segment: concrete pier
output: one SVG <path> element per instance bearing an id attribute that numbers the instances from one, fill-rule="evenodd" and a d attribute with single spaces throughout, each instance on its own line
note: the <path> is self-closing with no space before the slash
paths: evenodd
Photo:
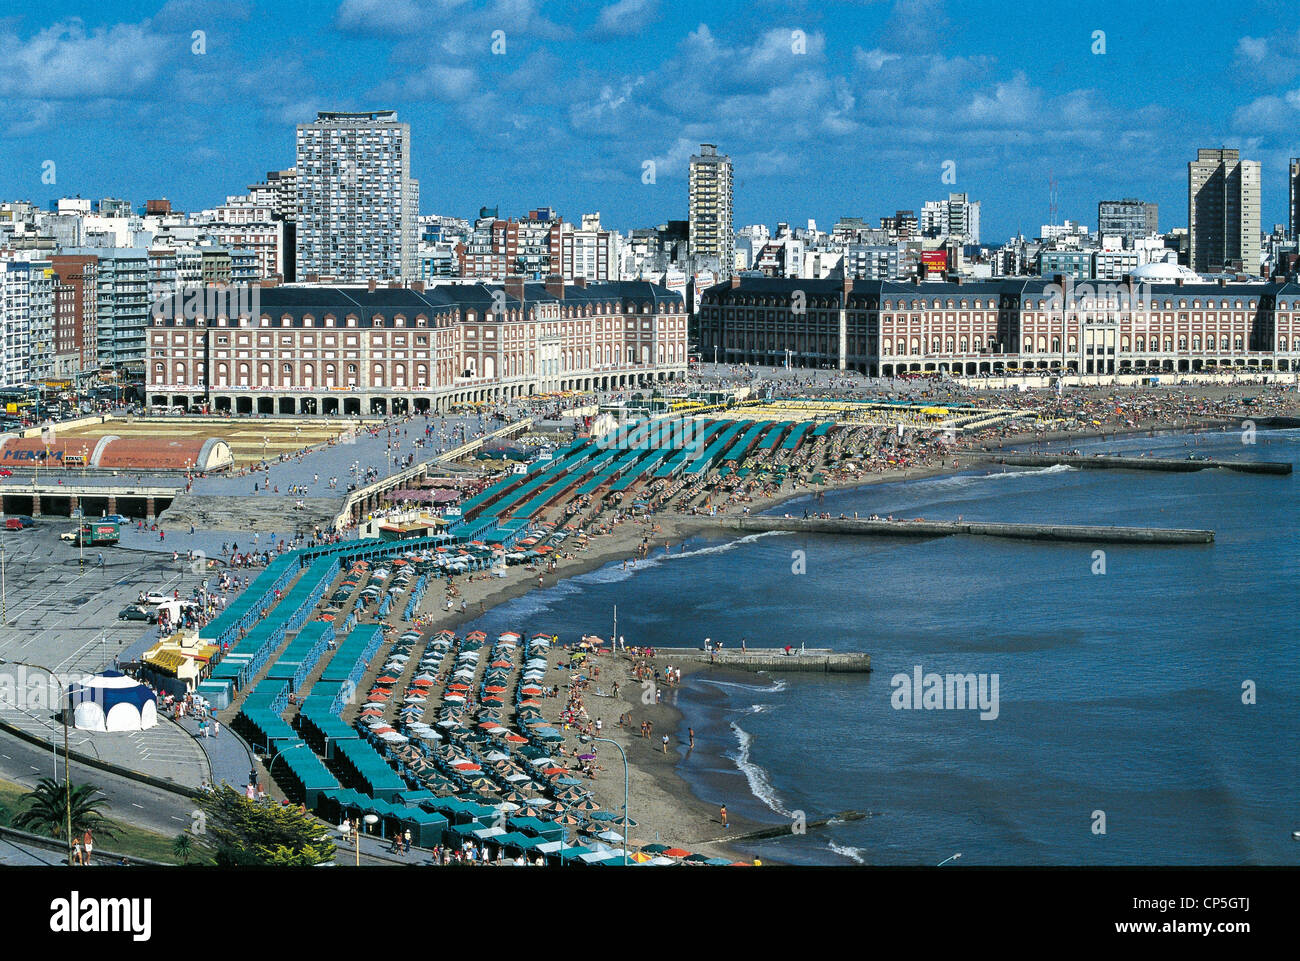
<path id="1" fill-rule="evenodd" d="M 1084 456 L 1052 453 L 1034 454 L 1003 452 L 981 452 L 967 451 L 963 456 L 974 457 L 1010 466 L 1048 466 L 1064 465 L 1082 469 L 1109 469 L 1166 472 L 1193 472 L 1210 469 L 1221 469 L 1245 473 L 1283 475 L 1292 474 L 1292 464 L 1285 462 L 1264 462 L 1131 457 L 1121 456 Z"/>
<path id="2" fill-rule="evenodd" d="M 713 655 L 701 649 L 669 648 L 656 648 L 656 659 L 668 663 L 675 661 L 687 661 L 756 672 L 762 671 L 836 673 L 870 673 L 870 655 L 862 652 L 835 652 L 828 649 L 800 649 L 796 646 L 790 655 L 786 655 L 783 648 L 751 648 L 743 652 L 738 649 L 725 648 Z"/>
<path id="3" fill-rule="evenodd" d="M 1214 532 L 1210 530 L 1058 525 L 910 520 L 873 520 L 850 518 L 807 518 L 755 515 L 746 517 L 710 518 L 711 525 L 724 529 L 747 532 L 783 531 L 816 534 L 845 534 L 929 538 L 962 534 L 1028 540 L 1065 542 L 1141 544 L 1204 544 L 1214 542 Z"/>

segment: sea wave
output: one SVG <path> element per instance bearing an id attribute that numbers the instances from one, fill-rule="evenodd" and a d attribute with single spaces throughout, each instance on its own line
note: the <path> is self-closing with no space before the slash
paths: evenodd
<path id="1" fill-rule="evenodd" d="M 863 855 L 862 849 L 850 846 L 840 845 L 833 841 L 830 841 L 827 846 L 832 852 L 839 855 L 854 861 L 858 864 L 863 865 L 867 863 Z"/>
<path id="2" fill-rule="evenodd" d="M 665 557 L 669 559 L 689 558 L 724 553 L 746 544 L 752 543 L 762 538 L 779 535 L 784 535 L 790 533 L 785 531 L 766 531 L 746 535 L 740 538 L 702 548 L 687 551 L 674 554 L 660 555 L 651 558 L 653 562 Z"/>
<path id="3" fill-rule="evenodd" d="M 786 679 L 780 679 L 769 685 L 758 685 L 732 681 L 727 681 L 714 678 L 700 676 L 700 682 L 716 687 L 725 689 L 765 694 L 783 692 L 786 688 Z"/>
<path id="4" fill-rule="evenodd" d="M 775 790 L 765 769 L 751 760 L 751 749 L 753 741 L 753 735 L 746 731 L 733 721 L 729 725 L 738 738 L 739 752 L 733 759 L 741 773 L 745 776 L 752 794 L 775 813 L 783 817 L 792 818 L 794 814 L 785 808 Z"/>

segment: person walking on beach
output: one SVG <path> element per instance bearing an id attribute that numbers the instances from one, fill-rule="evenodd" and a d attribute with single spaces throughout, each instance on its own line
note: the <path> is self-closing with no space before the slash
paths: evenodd
<path id="1" fill-rule="evenodd" d="M 662 741 L 663 753 L 666 755 L 668 751 L 669 738 L 666 734 L 662 736 Z"/>
<path id="2" fill-rule="evenodd" d="M 728 817 L 725 803 L 720 806 L 720 814 L 722 825 L 724 830 L 728 829 Z"/>
<path id="3" fill-rule="evenodd" d="M 689 748 L 693 750 L 694 744 L 694 735 L 693 728 L 688 728 Z"/>

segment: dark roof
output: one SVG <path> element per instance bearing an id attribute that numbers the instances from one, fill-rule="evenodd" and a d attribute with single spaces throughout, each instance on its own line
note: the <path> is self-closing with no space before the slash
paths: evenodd
<path id="1" fill-rule="evenodd" d="M 376 315 L 388 320 L 400 313 L 409 321 L 423 314 L 431 319 L 452 317 L 457 310 L 484 312 L 492 310 L 505 284 L 464 283 L 429 286 L 422 292 L 408 287 L 394 288 L 381 286 L 372 291 L 359 286 L 284 285 L 256 288 L 259 312 L 277 320 L 288 314 L 293 326 L 300 326 L 304 317 L 309 315 L 318 320 L 328 314 L 341 318 L 355 314 L 359 326 L 371 326 Z M 638 314 L 645 303 L 652 302 L 656 309 L 665 304 L 683 304 L 682 297 L 665 287 L 644 281 L 618 281 L 565 288 L 563 301 L 567 303 L 618 303 L 628 310 L 635 307 Z M 561 300 L 540 283 L 526 283 L 523 290 L 525 306 L 541 302 L 556 303 Z M 506 291 L 507 308 L 517 308 L 520 300 Z"/>
<path id="2" fill-rule="evenodd" d="M 1014 297 L 1045 297 L 1047 289 L 1057 287 L 1053 277 L 1015 277 L 961 282 L 943 281 L 912 282 L 877 280 L 854 280 L 849 296 L 851 302 L 879 300 L 890 297 L 905 299 L 941 299 L 979 296 Z M 1190 298 L 1235 300 L 1242 298 L 1276 299 L 1281 307 L 1300 302 L 1300 284 L 1290 281 L 1274 282 L 1220 285 L 1216 283 L 1172 284 L 1139 284 L 1138 289 L 1146 291 L 1152 302 Z M 739 286 L 733 288 L 728 281 L 704 290 L 704 299 L 725 302 L 728 295 L 761 295 L 788 300 L 796 290 L 802 290 L 809 299 L 830 297 L 839 300 L 845 282 L 840 278 L 816 279 L 741 277 Z M 1073 280 L 1074 288 L 1124 286 L 1125 281 Z"/>

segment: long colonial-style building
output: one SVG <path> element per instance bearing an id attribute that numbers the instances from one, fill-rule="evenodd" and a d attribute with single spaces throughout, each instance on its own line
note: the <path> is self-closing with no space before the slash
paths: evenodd
<path id="1" fill-rule="evenodd" d="M 1280 278 L 1264 283 L 1209 283 L 1158 264 L 1117 282 L 1076 282 L 1064 277 L 914 283 L 844 279 L 810 280 L 736 277 L 703 293 L 699 316 L 699 351 L 704 361 L 831 368 L 854 370 L 876 377 L 932 371 L 964 376 L 1035 371 L 1103 375 L 1149 372 L 1196 372 L 1240 368 L 1274 371 L 1300 371 L 1300 283 Z"/>
<path id="2" fill-rule="evenodd" d="M 555 391 L 628 388 L 680 378 L 686 372 L 688 315 L 681 295 L 647 282 L 533 284 L 511 279 L 496 287 L 481 284 L 361 286 L 288 285 L 257 288 L 243 309 L 193 311 L 155 304 L 148 340 L 147 391 L 150 405 L 192 407 L 243 414 L 350 414 L 440 410 L 472 402 L 504 400 Z"/>

